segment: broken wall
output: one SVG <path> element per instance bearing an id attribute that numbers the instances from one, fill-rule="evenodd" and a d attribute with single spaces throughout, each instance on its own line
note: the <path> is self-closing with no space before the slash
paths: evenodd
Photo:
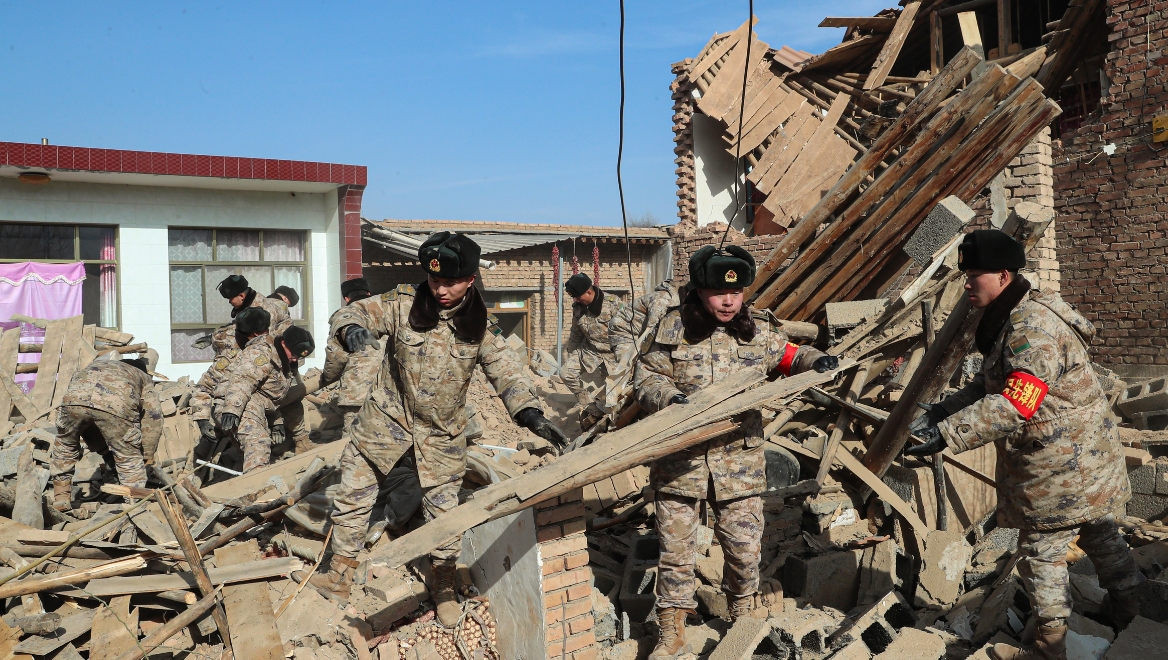
<path id="1" fill-rule="evenodd" d="M 1163 54 L 1168 17 L 1163 6 L 1140 0 L 1107 0 L 1105 8 L 1110 48 L 1103 61 L 1104 88 L 1099 110 L 1086 118 L 1083 125 L 1053 141 L 1059 260 L 1062 266 L 1063 299 L 1077 307 L 1098 328 L 1093 352 L 1098 362 L 1109 365 L 1136 364 L 1168 364 L 1168 327 L 1162 322 L 1168 307 L 1163 295 L 1168 252 L 1164 215 L 1164 183 L 1168 174 L 1162 143 L 1152 143 L 1152 120 L 1168 103 Z M 1113 154 L 1106 153 L 1104 145 L 1115 145 Z"/>

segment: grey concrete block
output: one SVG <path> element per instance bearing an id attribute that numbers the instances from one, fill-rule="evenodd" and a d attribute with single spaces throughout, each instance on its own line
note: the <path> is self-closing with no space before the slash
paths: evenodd
<path id="1" fill-rule="evenodd" d="M 655 588 L 658 568 L 654 565 L 631 561 L 626 566 L 619 599 L 623 610 L 634 623 L 643 623 L 653 610 L 655 603 Z"/>
<path id="2" fill-rule="evenodd" d="M 751 660 L 754 656 L 755 650 L 772 630 L 770 622 L 749 617 L 743 617 L 738 619 L 710 656 L 710 660 Z"/>
<path id="3" fill-rule="evenodd" d="M 1137 412 L 1128 416 L 1131 420 L 1134 427 L 1141 431 L 1162 431 L 1168 429 L 1168 410 L 1156 410 L 1152 411 Z"/>
<path id="4" fill-rule="evenodd" d="M 1126 505 L 1126 515 L 1147 520 L 1161 520 L 1168 515 L 1168 496 L 1133 493 L 1132 498 Z"/>
<path id="5" fill-rule="evenodd" d="M 856 604 L 862 549 L 830 553 L 808 558 L 793 557 L 788 559 L 784 566 L 782 582 L 785 594 L 800 596 L 815 607 L 829 606 L 844 612 L 849 611 Z"/>
<path id="6" fill-rule="evenodd" d="M 933 255 L 956 235 L 974 217 L 975 212 L 957 197 L 951 196 L 940 201 L 921 223 L 904 247 L 904 252 L 922 266 L 927 266 L 932 260 Z"/>
<path id="7" fill-rule="evenodd" d="M 937 660 L 945 655 L 946 647 L 945 640 L 938 635 L 913 628 L 906 628 L 900 632 L 899 636 L 888 647 L 885 651 L 875 656 L 875 660 Z"/>
<path id="8" fill-rule="evenodd" d="M 1128 472 L 1128 477 L 1133 493 L 1144 494 L 1150 495 L 1155 493 L 1156 479 L 1157 469 L 1155 463 L 1151 464 L 1146 464 Z"/>
<path id="9" fill-rule="evenodd" d="M 1163 657 L 1164 651 L 1168 646 L 1168 626 L 1155 622 L 1143 617 L 1137 617 L 1118 637 L 1106 654 L 1103 660 L 1147 660 L 1157 657 Z"/>
<path id="10" fill-rule="evenodd" d="M 867 320 L 877 317 L 888 304 L 888 299 L 872 299 L 864 300 L 826 303 L 825 308 L 829 343 L 833 344 L 839 341 L 846 332 Z"/>
<path id="11" fill-rule="evenodd" d="M 1168 411 L 1168 377 L 1160 377 L 1141 383 L 1130 385 L 1121 392 L 1116 404 L 1124 414 L 1130 418 L 1136 413 L 1154 411 Z"/>
<path id="12" fill-rule="evenodd" d="M 1139 587 L 1140 612 L 1141 616 L 1161 623 L 1168 622 L 1168 582 L 1157 580 L 1149 580 Z"/>

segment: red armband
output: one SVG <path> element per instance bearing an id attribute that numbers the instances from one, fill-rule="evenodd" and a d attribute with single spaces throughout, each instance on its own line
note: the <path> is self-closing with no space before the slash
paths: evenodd
<path id="1" fill-rule="evenodd" d="M 1017 409 L 1024 419 L 1028 420 L 1032 418 L 1041 404 L 1049 389 L 1048 385 L 1034 375 L 1020 371 L 1014 371 L 1008 377 L 1002 395 Z"/>
<path id="2" fill-rule="evenodd" d="M 785 377 L 789 377 L 794 360 L 798 350 L 798 346 L 788 342 L 786 345 L 783 356 L 776 369 Z"/>

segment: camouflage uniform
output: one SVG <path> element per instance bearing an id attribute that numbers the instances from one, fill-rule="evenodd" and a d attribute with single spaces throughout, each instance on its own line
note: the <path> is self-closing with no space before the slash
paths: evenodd
<path id="1" fill-rule="evenodd" d="M 638 355 L 647 351 L 652 337 L 647 338 L 644 346 L 638 345 L 642 335 L 651 328 L 655 328 L 670 308 L 678 307 L 681 302 L 678 288 L 670 280 L 661 284 L 652 292 L 636 298 L 631 305 L 621 305 L 609 322 L 609 341 L 616 360 L 621 365 L 631 364 Z"/>
<path id="2" fill-rule="evenodd" d="M 211 365 L 200 378 L 193 391 L 189 403 L 192 420 L 212 420 L 211 414 L 214 403 L 214 394 L 219 385 L 226 377 L 228 369 L 233 361 L 242 351 L 236 342 L 234 322 L 217 328 L 212 335 L 212 341 L 215 357 Z"/>
<path id="3" fill-rule="evenodd" d="M 761 411 L 747 411 L 734 419 L 742 425 L 740 430 L 656 461 L 651 467 L 651 483 L 657 494 L 657 529 L 662 545 L 656 591 L 658 608 L 695 609 L 695 543 L 699 501 L 713 491 L 711 505 L 717 517 L 715 532 L 726 556 L 722 589 L 731 596 L 748 596 L 758 592 L 763 524 L 761 494 L 766 488 Z M 636 363 L 634 381 L 641 408 L 653 413 L 666 407 L 677 393 L 689 395 L 725 379 L 730 374 L 745 368 L 791 375 L 805 371 L 824 354 L 811 347 L 791 344 L 785 334 L 762 313 L 751 310 L 756 330 L 749 340 L 718 325 L 707 338 L 692 342 L 687 339 L 681 309 L 671 309 L 662 320 L 651 347 Z"/>
<path id="4" fill-rule="evenodd" d="M 348 428 L 356 418 L 372 388 L 380 367 L 383 355 L 381 351 L 370 346 L 355 354 L 349 354 L 337 336 L 341 327 L 338 323 L 342 318 L 338 309 L 329 320 L 329 337 L 327 342 L 325 362 L 320 379 L 322 387 L 339 380 L 340 384 L 330 401 L 344 416 L 344 428 Z"/>
<path id="5" fill-rule="evenodd" d="M 1094 326 L 1053 293 L 1031 291 L 1015 307 L 983 363 L 982 371 L 970 384 L 940 404 L 951 415 L 937 426 L 953 454 L 995 442 L 998 450 L 998 477 L 999 525 L 1022 529 L 1020 573 L 1034 603 L 1039 623 L 1063 619 L 1071 614 L 1065 551 L 1077 533 L 1080 545 L 1096 566 L 1102 588 L 1123 590 L 1138 585 L 1143 579 L 1117 529 L 1113 513 L 1130 499 L 1130 488 L 1116 426 L 1110 417 L 1107 400 L 1092 368 L 1086 343 L 1094 336 Z"/>
<path id="6" fill-rule="evenodd" d="M 609 343 L 609 323 L 616 312 L 619 302 L 599 289 L 595 288 L 596 295 L 592 303 L 588 305 L 574 303 L 572 307 L 573 315 L 571 330 L 566 348 L 569 355 L 560 371 L 560 375 L 568 389 L 579 397 L 588 395 L 582 380 L 582 374 L 595 372 L 604 367 L 606 376 L 616 369 L 616 358 Z"/>
<path id="7" fill-rule="evenodd" d="M 76 463 L 80 457 L 80 438 L 88 426 L 96 426 L 114 457 L 120 484 L 144 488 L 147 479 L 145 461 L 152 462 L 162 431 L 162 417 L 159 401 L 151 376 L 131 365 L 120 361 L 102 360 L 93 363 L 73 375 L 58 412 L 57 423 L 58 434 L 51 451 L 50 470 L 53 481 L 71 481 Z M 91 451 L 100 449 L 90 446 Z"/>
<path id="8" fill-rule="evenodd" d="M 226 412 L 240 417 L 235 434 L 244 456 L 243 472 L 248 472 L 267 465 L 270 461 L 272 440 L 269 428 L 269 420 L 276 415 L 277 403 L 287 395 L 292 382 L 283 367 L 271 334 L 253 337 L 229 367 L 226 378 L 215 391 L 216 402 L 214 413 L 216 424 L 221 426 L 221 416 Z"/>
<path id="9" fill-rule="evenodd" d="M 334 498 L 332 552 L 345 557 L 355 557 L 362 547 L 372 507 L 384 478 L 406 453 L 413 450 L 423 494 L 423 513 L 428 522 L 457 506 L 459 490 L 466 467 L 466 394 L 475 366 L 480 366 L 512 417 L 524 409 L 541 407 L 531 384 L 498 334 L 498 328 L 491 323 L 480 341 L 471 341 L 453 332 L 454 316 L 468 307 L 470 296 L 453 309 L 439 309 L 437 326 L 427 331 L 415 331 L 408 318 L 418 296 L 413 286 L 401 285 L 392 291 L 349 304 L 334 313 L 333 324 L 336 329 L 358 324 L 385 341 L 385 354 L 373 388 L 353 425 L 344 431 L 349 443 L 341 456 L 341 487 Z M 457 536 L 430 553 L 434 564 L 453 565 L 459 554 L 462 538 Z"/>

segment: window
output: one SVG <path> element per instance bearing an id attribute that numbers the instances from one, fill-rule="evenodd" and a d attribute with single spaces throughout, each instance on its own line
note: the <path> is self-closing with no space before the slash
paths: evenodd
<path id="1" fill-rule="evenodd" d="M 300 303 L 288 311 L 297 325 L 306 325 L 309 296 L 305 285 L 307 281 L 306 232 L 265 230 L 227 230 L 170 228 L 168 244 L 170 271 L 171 326 L 172 362 L 209 361 L 213 356 L 212 348 L 198 349 L 190 346 L 195 340 L 231 320 L 229 303 L 218 293 L 216 286 L 231 274 L 243 275 L 258 295 L 269 295 L 277 286 L 290 286 L 301 295 Z"/>
<path id="2" fill-rule="evenodd" d="M 515 335 L 526 343 L 529 343 L 529 294 L 524 292 L 497 292 L 484 291 L 482 294 L 489 313 L 497 317 L 503 338 Z"/>
<path id="3" fill-rule="evenodd" d="M 85 274 L 81 292 L 80 311 L 84 318 L 84 323 L 110 328 L 118 328 L 117 288 L 117 254 L 116 231 L 114 227 L 48 224 L 0 223 L 0 263 L 40 262 L 45 263 L 83 263 Z"/>

